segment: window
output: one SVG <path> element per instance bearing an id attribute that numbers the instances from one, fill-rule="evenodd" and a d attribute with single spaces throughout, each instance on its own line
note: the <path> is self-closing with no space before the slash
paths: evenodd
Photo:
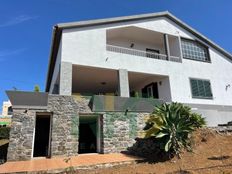
<path id="1" fill-rule="evenodd" d="M 8 106 L 8 111 L 7 115 L 13 115 L 13 110 L 11 105 L 9 108 Z"/>
<path id="2" fill-rule="evenodd" d="M 181 39 L 181 46 L 182 48 L 183 58 L 195 60 L 208 62 L 210 61 L 209 57 L 208 48 L 204 46 L 196 41 L 189 40 L 185 39 Z"/>
<path id="3" fill-rule="evenodd" d="M 147 87 L 147 92 L 148 98 L 154 97 L 153 96 L 153 90 L 152 85 Z"/>
<path id="4" fill-rule="evenodd" d="M 211 89 L 211 85 L 209 80 L 195 79 L 190 79 L 190 83 L 191 87 L 192 95 L 193 98 L 199 98 L 212 99 L 213 97 Z"/>

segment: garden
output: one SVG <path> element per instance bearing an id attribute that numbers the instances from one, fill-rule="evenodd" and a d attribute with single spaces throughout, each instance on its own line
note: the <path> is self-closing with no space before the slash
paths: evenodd
<path id="1" fill-rule="evenodd" d="M 164 104 L 161 106 L 156 108 L 150 116 L 144 129 L 144 138 L 137 138 L 136 143 L 125 152 L 127 153 L 145 158 L 144 160 L 134 164 L 101 169 L 76 171 L 78 173 L 93 173 L 110 174 L 123 173 L 127 174 L 132 173 L 150 173 L 154 174 L 167 173 L 191 174 L 200 173 L 213 173 L 217 174 L 219 173 L 226 174 L 232 173 L 232 134 L 229 132 L 219 132 L 217 128 L 206 128 L 206 121 L 201 115 L 192 112 L 190 108 L 179 103 L 173 103 L 169 104 Z"/>

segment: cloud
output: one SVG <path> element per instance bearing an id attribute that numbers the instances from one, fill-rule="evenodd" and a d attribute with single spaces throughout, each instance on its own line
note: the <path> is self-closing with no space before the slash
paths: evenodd
<path id="1" fill-rule="evenodd" d="M 0 24 L 0 27 L 6 27 L 16 25 L 30 20 L 35 19 L 38 17 L 36 16 L 22 15 L 20 15 L 16 17 L 10 19 L 4 23 Z"/>
<path id="2" fill-rule="evenodd" d="M 5 59 L 7 58 L 5 57 L 12 56 L 20 54 L 26 50 L 25 48 L 20 48 L 22 49 L 8 50 L 0 50 L 0 62 L 7 60 Z"/>

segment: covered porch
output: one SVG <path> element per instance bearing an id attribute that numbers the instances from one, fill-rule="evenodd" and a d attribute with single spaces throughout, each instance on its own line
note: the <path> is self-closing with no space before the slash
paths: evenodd
<path id="1" fill-rule="evenodd" d="M 148 98 L 159 99 L 165 101 L 171 101 L 171 94 L 169 81 L 169 77 L 167 76 L 151 74 L 133 72 L 129 72 L 125 69 L 116 70 L 99 68 L 83 66 L 73 65 L 72 69 L 72 94 L 89 96 L 96 95 L 105 95 L 112 96 L 129 97 L 144 98 Z"/>

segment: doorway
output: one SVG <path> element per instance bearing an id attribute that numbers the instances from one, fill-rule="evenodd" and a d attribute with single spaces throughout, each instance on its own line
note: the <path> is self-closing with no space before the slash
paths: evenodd
<path id="1" fill-rule="evenodd" d="M 142 93 L 143 97 L 148 98 L 153 98 L 158 99 L 159 97 L 158 87 L 158 83 L 157 82 L 153 82 L 153 83 L 147 85 L 142 89 Z"/>
<path id="2" fill-rule="evenodd" d="M 51 115 L 47 114 L 43 114 L 39 115 L 36 115 L 35 131 L 34 138 L 34 144 L 33 157 L 49 157 L 50 155 L 50 144 L 51 120 Z"/>
<path id="3" fill-rule="evenodd" d="M 99 153 L 100 151 L 100 116 L 92 115 L 80 115 L 79 120 L 79 147 L 78 152 L 79 154 L 88 153 Z"/>

